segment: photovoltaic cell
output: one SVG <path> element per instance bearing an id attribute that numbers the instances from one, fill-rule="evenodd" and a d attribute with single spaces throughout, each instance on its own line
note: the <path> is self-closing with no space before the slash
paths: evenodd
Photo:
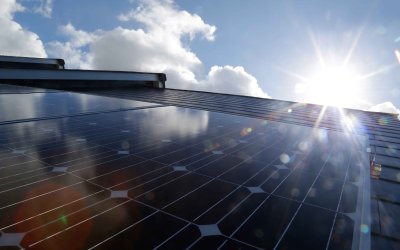
<path id="1" fill-rule="evenodd" d="M 11 246 L 38 249 L 52 248 L 65 249 L 94 247 L 100 249 L 118 248 L 197 249 L 269 249 L 316 248 L 345 249 L 358 248 L 362 235 L 360 228 L 366 222 L 364 208 L 370 204 L 364 193 L 369 189 L 364 183 L 369 158 L 362 138 L 349 134 L 234 115 L 169 106 L 138 109 L 152 104 L 99 97 L 88 97 L 100 106 L 85 105 L 81 95 L 66 93 L 40 93 L 45 106 L 34 115 L 18 111 L 7 117 L 2 116 L 2 121 L 40 117 L 62 114 L 68 117 L 0 125 L 0 238 L 0 242 L 12 242 Z M 74 116 L 70 114 L 103 110 L 115 110 L 111 112 Z M 387 213 L 398 213 L 388 205 Z M 71 102 L 73 110 L 64 109 Z M 113 109 L 132 108 L 123 112 Z M 375 197 L 389 194 L 376 192 Z"/>

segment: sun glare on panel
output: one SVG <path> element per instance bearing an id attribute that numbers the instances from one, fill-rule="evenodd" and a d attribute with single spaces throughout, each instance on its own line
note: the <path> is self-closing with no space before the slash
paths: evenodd
<path id="1" fill-rule="evenodd" d="M 305 96 L 305 101 L 324 105 L 342 107 L 350 106 L 356 103 L 359 98 L 359 93 L 360 89 L 359 84 L 359 77 L 356 72 L 349 67 L 328 67 L 326 66 L 316 71 L 311 77 L 306 78 L 306 81 L 297 85 L 296 88 L 299 92 L 303 92 Z"/>

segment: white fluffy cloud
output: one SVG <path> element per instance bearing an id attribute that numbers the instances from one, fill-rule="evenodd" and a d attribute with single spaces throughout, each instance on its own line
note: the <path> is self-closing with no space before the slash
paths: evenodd
<path id="1" fill-rule="evenodd" d="M 68 23 L 68 24 L 60 27 L 60 32 L 67 36 L 70 39 L 66 42 L 52 41 L 46 45 L 47 52 L 52 56 L 62 58 L 66 60 L 66 66 L 70 68 L 74 68 L 89 69 L 93 68 L 92 65 L 92 53 L 85 52 L 85 48 L 96 40 L 98 37 L 97 33 L 102 33 L 102 31 L 98 31 L 90 33 L 82 30 L 76 30 L 72 24 Z"/>
<path id="2" fill-rule="evenodd" d="M 25 29 L 18 23 L 13 19 L 16 12 L 20 12 L 24 11 L 24 7 L 18 3 L 14 0 L 0 0 L 0 55 L 24 56 L 43 57 L 47 57 L 43 44 L 38 35 Z"/>
<path id="3" fill-rule="evenodd" d="M 251 96 L 263 97 L 267 97 L 263 91 L 258 84 L 257 79 L 253 76 L 245 71 L 243 67 L 239 66 L 235 67 L 227 65 L 222 67 L 220 66 L 213 66 L 208 74 L 207 79 L 201 82 L 201 86 L 202 86 L 204 90 L 211 90 L 215 92 L 219 92 L 231 94 L 235 94 L 239 93 Z"/>
<path id="4" fill-rule="evenodd" d="M 216 27 L 205 23 L 200 16 L 179 9 L 172 0 L 139 0 L 139 7 L 117 17 L 124 23 L 132 21 L 141 23 L 144 29 L 129 29 L 121 27 L 106 31 L 100 30 L 89 32 L 78 30 L 69 23 L 60 29 L 68 38 L 68 42 L 50 42 L 47 47 L 50 55 L 65 58 L 69 67 L 100 69 L 166 72 L 168 79 L 167 86 L 173 88 L 180 88 L 256 96 L 269 97 L 263 91 L 254 77 L 245 71 L 243 67 L 221 66 L 213 66 L 207 74 L 203 74 L 203 64 L 196 54 L 190 50 L 189 46 L 183 42 L 184 38 L 191 40 L 199 37 L 212 42 L 215 38 Z"/>
<path id="5" fill-rule="evenodd" d="M 396 108 L 393 103 L 389 102 L 384 102 L 371 107 L 369 110 L 369 111 L 378 112 L 389 113 L 393 114 L 397 114 L 399 115 L 398 117 L 400 121 L 400 109 Z"/>
<path id="6" fill-rule="evenodd" d="M 40 0 L 37 6 L 35 6 L 33 11 L 40 14 L 44 16 L 44 17 L 51 18 L 52 14 L 53 4 L 53 0 Z"/>
<path id="7" fill-rule="evenodd" d="M 179 37 L 183 35 L 189 35 L 190 39 L 195 39 L 196 34 L 200 33 L 208 40 L 214 40 L 215 36 L 214 35 L 216 27 L 205 23 L 200 16 L 178 9 L 174 4 L 173 0 L 148 0 L 144 1 L 140 1 L 143 3 L 136 9 L 131 11 L 126 14 L 121 14 L 118 18 L 122 21 L 134 20 L 145 24 L 150 33 L 158 33 L 174 37 Z"/>

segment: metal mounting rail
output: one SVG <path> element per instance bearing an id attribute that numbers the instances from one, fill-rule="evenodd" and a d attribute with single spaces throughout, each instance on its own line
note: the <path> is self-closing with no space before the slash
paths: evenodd
<path id="1" fill-rule="evenodd" d="M 4 68 L 0 68 L 0 82 L 5 83 L 18 84 L 37 87 L 58 89 L 83 88 L 110 87 L 111 82 L 113 87 L 117 85 L 120 87 L 129 87 L 135 85 L 142 85 L 155 88 L 165 88 L 166 75 L 162 73 L 126 72 L 128 71 L 111 71 L 89 70 L 74 70 L 64 69 L 60 70 L 54 69 L 26 69 Z"/>
<path id="2" fill-rule="evenodd" d="M 50 58 L 40 58 L 22 57 L 8 56 L 4 56 L 0 55 L 0 68 L 10 68 L 29 69 L 27 68 L 34 69 L 64 69 L 65 63 L 66 62 L 62 59 Z"/>

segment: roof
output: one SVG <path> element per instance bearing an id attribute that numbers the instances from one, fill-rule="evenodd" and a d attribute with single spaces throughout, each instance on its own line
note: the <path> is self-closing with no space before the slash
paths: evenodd
<path id="1" fill-rule="evenodd" d="M 256 248 L 377 249 L 397 249 L 400 238 L 400 226 L 397 219 L 400 212 L 400 122 L 393 115 L 250 97 L 163 88 L 137 81 L 127 82 L 121 86 L 110 79 L 99 88 L 97 78 L 90 81 L 76 79 L 60 83 L 25 80 L 17 83 L 32 87 L 0 84 L 0 146 L 1 172 L 0 199 L 0 246 L 44 248 L 129 248 L 133 247 L 171 249 L 192 248 L 223 249 Z"/>

